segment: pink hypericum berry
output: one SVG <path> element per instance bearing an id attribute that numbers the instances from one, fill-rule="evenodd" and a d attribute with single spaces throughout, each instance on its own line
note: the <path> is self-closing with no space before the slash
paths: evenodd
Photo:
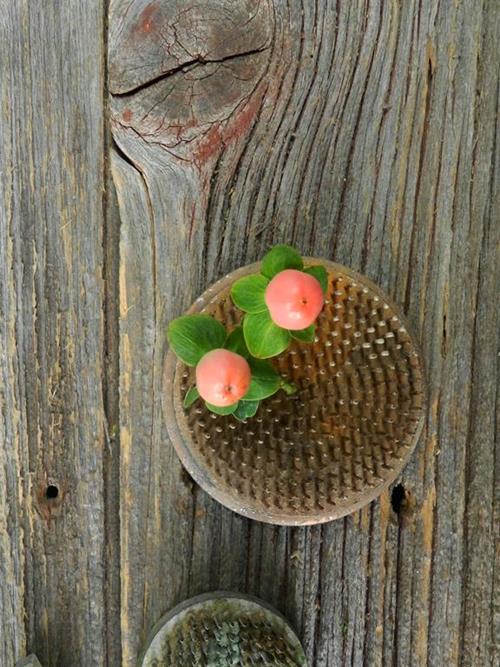
<path id="1" fill-rule="evenodd" d="M 251 379 L 251 372 L 248 362 L 240 355 L 225 349 L 214 349 L 203 356 L 196 367 L 196 386 L 201 397 L 213 406 L 225 407 L 233 404 L 240 400 L 248 391 Z"/>
<path id="2" fill-rule="evenodd" d="M 280 327 L 291 330 L 299 330 L 307 328 L 316 320 L 324 304 L 324 298 L 322 289 L 318 280 L 309 274 L 293 269 L 288 269 L 279 273 L 271 280 L 266 289 L 265 298 L 272 320 Z"/>

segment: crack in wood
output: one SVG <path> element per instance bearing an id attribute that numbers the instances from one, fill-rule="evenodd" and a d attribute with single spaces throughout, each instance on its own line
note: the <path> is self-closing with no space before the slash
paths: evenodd
<path id="1" fill-rule="evenodd" d="M 111 93 L 114 97 L 121 98 L 126 98 L 146 90 L 153 85 L 165 80 L 179 73 L 188 73 L 199 67 L 202 67 L 208 64 L 221 63 L 232 61 L 247 57 L 267 51 L 269 46 L 258 47 L 247 51 L 226 56 L 222 58 L 206 58 L 199 56 L 176 67 L 174 67 L 162 73 L 135 87 L 122 92 L 114 92 L 111 88 Z"/>

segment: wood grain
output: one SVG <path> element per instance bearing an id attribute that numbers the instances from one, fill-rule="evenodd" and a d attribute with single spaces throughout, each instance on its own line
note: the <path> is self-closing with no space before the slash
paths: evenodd
<path id="1" fill-rule="evenodd" d="M 298 0 L 198 3 L 190 31 L 188 10 L 182 13 L 177 2 L 112 2 L 110 12 L 113 169 L 121 214 L 120 269 L 121 469 L 123 662 L 131 666 L 150 626 L 171 606 L 189 595 L 219 588 L 251 592 L 278 606 L 300 631 L 311 665 L 494 665 L 498 657 L 498 528 L 498 460 L 494 460 L 496 377 L 498 269 L 499 199 L 498 107 L 500 15 L 494 0 L 463 3 L 409 2 L 302 2 Z M 168 442 L 160 407 L 161 373 L 165 350 L 165 328 L 209 283 L 240 265 L 256 260 L 273 242 L 292 242 L 308 255 L 322 255 L 366 273 L 405 309 L 424 351 L 431 389 L 427 429 L 403 476 L 403 502 L 395 513 L 388 492 L 369 508 L 342 521 L 308 529 L 275 528 L 244 520 L 216 504 L 186 478 Z M 232 28 L 224 32 L 224 54 L 212 49 L 220 22 L 214 14 L 223 12 Z M 238 27 L 243 12 L 255 17 L 252 35 L 242 35 Z M 246 69 L 248 82 L 233 86 L 239 68 Z M 173 27 L 181 21 L 185 29 L 179 45 Z M 222 65 L 231 67 L 224 75 L 227 88 L 218 83 Z"/>
<path id="2" fill-rule="evenodd" d="M 105 550 L 103 474 L 103 452 L 106 446 L 103 401 L 103 274 L 104 106 L 104 7 L 98 0 L 38 3 L 0 1 L 0 200 L 0 487 L 0 666 L 11 667 L 22 656 L 33 651 L 44 666 L 67 665 L 87 667 L 106 664 Z"/>
<path id="3" fill-rule="evenodd" d="M 499 177 L 500 9 L 497 1 L 377 0 L 200 0 L 193 4 L 176 0 L 57 1 L 0 0 L 0 537 L 0 667 L 9 667 L 32 651 L 45 667 L 133 665 L 154 623 L 177 602 L 215 588 L 252 593 L 280 608 L 299 632 L 311 666 L 488 666 L 500 663 L 500 462 L 495 444 L 498 394 Z M 293 242 L 305 254 L 326 257 L 365 273 L 404 309 L 421 344 L 430 382 L 427 427 L 394 495 L 390 491 L 357 515 L 320 527 L 289 529 L 251 522 L 223 508 L 197 488 L 176 459 L 163 422 L 161 397 L 166 325 L 218 277 L 259 258 L 274 242 Z M 108 110 L 114 142 L 110 157 L 117 200 L 106 173 Z M 108 45 L 110 103 L 103 98 Z M 46 498 L 49 485 L 58 497 Z"/>

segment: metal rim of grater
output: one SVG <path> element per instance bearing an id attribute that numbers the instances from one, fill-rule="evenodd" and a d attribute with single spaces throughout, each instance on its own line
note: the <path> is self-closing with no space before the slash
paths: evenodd
<path id="1" fill-rule="evenodd" d="M 297 667 L 307 667 L 307 661 L 300 641 L 288 620 L 270 604 L 251 595 L 221 591 L 199 595 L 182 602 L 176 606 L 161 618 L 154 626 L 146 643 L 146 647 L 138 660 L 138 667 L 151 667 L 159 665 L 163 667 L 182 667 L 165 662 L 162 651 L 162 647 L 164 643 L 188 617 L 192 613 L 201 614 L 205 613 L 210 619 L 217 610 L 217 605 L 224 604 L 229 611 L 234 614 L 234 621 L 241 615 L 249 616 L 254 615 L 258 621 L 263 619 L 272 626 L 274 630 L 278 631 L 295 657 L 295 663 Z"/>

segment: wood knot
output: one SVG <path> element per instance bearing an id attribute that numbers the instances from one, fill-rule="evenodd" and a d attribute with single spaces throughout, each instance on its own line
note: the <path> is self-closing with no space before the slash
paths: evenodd
<path id="1" fill-rule="evenodd" d="M 271 0 L 236 0 L 230 3 L 207 0 L 187 8 L 180 1 L 147 3 L 136 0 L 123 15 L 111 17 L 110 26 L 121 26 L 119 31 L 110 33 L 109 64 L 109 85 L 112 96 L 112 125 L 115 138 L 122 148 L 130 140 L 135 141 L 139 138 L 148 144 L 158 146 L 176 158 L 202 164 L 230 140 L 249 127 L 256 115 L 262 99 L 261 93 L 258 105 L 253 102 L 269 63 L 273 24 Z M 112 12 L 123 12 L 123 7 L 118 2 Z"/>

